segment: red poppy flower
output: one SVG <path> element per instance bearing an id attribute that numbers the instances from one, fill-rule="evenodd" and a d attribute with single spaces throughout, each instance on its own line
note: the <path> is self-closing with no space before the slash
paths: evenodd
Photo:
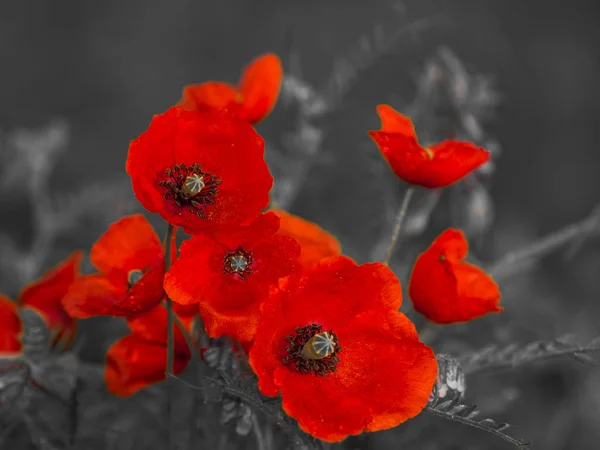
<path id="1" fill-rule="evenodd" d="M 243 343 L 252 340 L 260 316 L 260 306 L 272 286 L 276 286 L 279 280 L 295 270 L 300 251 L 298 243 L 289 237 L 276 234 L 280 221 L 274 213 L 266 213 L 258 217 L 249 227 L 233 230 L 226 233 L 196 235 L 183 243 L 180 249 L 180 257 L 166 274 L 164 287 L 171 300 L 185 305 L 199 302 L 199 310 L 207 332 L 212 337 L 227 335 Z"/>
<path id="2" fill-rule="evenodd" d="M 186 111 L 179 107 L 173 107 L 166 112 L 154 117 L 147 131 L 131 143 L 126 168 L 131 177 L 134 192 L 137 198 L 148 211 L 158 213 L 169 222 L 183 227 L 186 232 L 191 233 L 209 229 L 238 226 L 253 219 L 268 205 L 273 179 L 264 160 L 264 141 L 249 124 L 225 112 L 216 110 Z"/>
<path id="3" fill-rule="evenodd" d="M 489 313 L 500 312 L 504 309 L 498 305 L 501 296 L 498 286 L 491 277 L 480 268 L 464 261 L 468 251 L 468 243 L 464 235 L 460 230 L 448 229 L 434 240 L 430 247 L 417 258 L 411 276 L 409 284 L 409 293 L 415 309 L 433 322 L 444 324 L 467 321 L 471 320 Z"/>
<path id="4" fill-rule="evenodd" d="M 59 345 L 69 348 L 75 337 L 77 329 L 77 322 L 63 309 L 62 300 L 79 275 L 80 266 L 83 255 L 80 251 L 76 251 L 64 261 L 45 274 L 38 280 L 25 287 L 19 295 L 19 306 L 33 308 L 45 319 L 53 337 L 52 346 Z"/>
<path id="5" fill-rule="evenodd" d="M 107 390 L 117 396 L 128 396 L 154 383 L 165 379 L 167 336 L 167 313 L 162 305 L 159 305 L 147 312 L 127 319 L 131 333 L 117 341 L 110 347 L 106 355 L 105 378 Z M 174 330 L 174 358 L 173 373 L 177 374 L 185 369 L 190 359 L 189 347 L 180 329 L 175 325 Z M 180 319 L 189 332 L 191 320 L 181 316 Z"/>
<path id="6" fill-rule="evenodd" d="M 306 220 L 300 217 L 279 209 L 271 209 L 280 219 L 280 223 L 279 234 L 291 237 L 299 243 L 301 248 L 299 263 L 306 267 L 314 265 L 324 258 L 341 254 L 341 247 L 339 241 L 332 235 L 315 223 Z"/>
<path id="7" fill-rule="evenodd" d="M 437 366 L 433 351 L 420 342 L 414 326 L 398 309 L 402 301 L 400 283 L 391 270 L 381 263 L 358 265 L 345 255 L 326 259 L 299 275 L 291 275 L 278 291 L 263 303 L 261 318 L 249 357 L 250 364 L 257 375 L 261 392 L 269 396 L 281 395 L 285 412 L 296 419 L 303 430 L 322 440 L 335 442 L 364 431 L 375 431 L 391 428 L 419 414 L 426 405 L 437 375 Z"/>
<path id="8" fill-rule="evenodd" d="M 0 294 L 0 357 L 14 356 L 20 353 L 22 348 L 20 337 L 22 330 L 22 323 L 18 311 L 16 303 L 4 296 Z"/>
<path id="9" fill-rule="evenodd" d="M 72 317 L 81 318 L 104 315 L 117 316 L 127 316 L 147 311 L 159 303 L 164 297 L 162 286 L 164 274 L 164 252 L 160 241 L 149 222 L 141 214 L 124 217 L 111 225 L 106 233 L 92 246 L 90 260 L 100 273 L 80 277 L 75 281 L 62 301 L 64 308 Z"/>
<path id="10" fill-rule="evenodd" d="M 277 102 L 283 78 L 283 69 L 279 57 L 272 53 L 267 53 L 256 58 L 245 68 L 237 87 L 225 82 L 207 82 L 196 85 L 191 85 L 184 87 L 182 96 L 179 105 L 189 110 L 198 110 L 206 107 L 227 109 L 250 123 L 257 123 L 266 117 L 272 110 Z"/>
<path id="11" fill-rule="evenodd" d="M 431 188 L 439 188 L 447 186 L 456 182 L 489 160 L 490 153 L 485 150 L 467 142 L 449 140 L 427 147 L 423 147 L 419 144 L 412 121 L 407 117 L 401 114 L 388 105 L 379 105 L 376 110 L 381 120 L 381 130 L 367 132 L 375 142 L 396 175 L 401 179 L 410 184 Z"/>

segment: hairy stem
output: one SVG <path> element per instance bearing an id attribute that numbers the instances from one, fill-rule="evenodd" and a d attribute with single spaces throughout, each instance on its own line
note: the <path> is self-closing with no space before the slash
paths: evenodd
<path id="1" fill-rule="evenodd" d="M 497 280 L 510 276 L 519 264 L 531 259 L 541 257 L 574 240 L 579 237 L 595 232 L 600 231 L 600 209 L 596 208 L 590 216 L 578 222 L 569 225 L 545 237 L 522 249 L 510 252 L 488 268 L 487 272 Z"/>
<path id="2" fill-rule="evenodd" d="M 173 324 L 174 318 L 172 300 L 167 296 L 166 300 L 167 320 L 167 351 L 166 374 L 170 374 L 173 370 L 174 362 L 174 335 Z M 175 450 L 174 434 L 174 424 L 172 416 L 173 390 L 173 381 L 167 378 L 167 407 L 166 409 L 168 425 L 168 450 Z M 174 236 L 174 228 L 172 224 L 168 224 L 164 245 L 165 252 L 164 256 L 165 266 L 165 273 L 171 266 L 172 243 Z"/>
<path id="3" fill-rule="evenodd" d="M 397 243 L 408 208 L 408 206 L 415 190 L 414 186 L 409 186 L 406 190 L 404 194 L 403 200 L 400 208 L 396 216 L 394 229 L 384 262 L 385 265 L 389 265 L 393 254 L 394 249 Z"/>

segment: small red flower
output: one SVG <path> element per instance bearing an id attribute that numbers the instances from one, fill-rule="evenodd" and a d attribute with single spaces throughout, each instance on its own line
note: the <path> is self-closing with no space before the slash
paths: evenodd
<path id="1" fill-rule="evenodd" d="M 277 102 L 283 78 L 283 69 L 279 57 L 272 53 L 267 53 L 256 58 L 245 68 L 237 87 L 228 83 L 211 81 L 196 85 L 189 85 L 185 87 L 179 105 L 189 110 L 198 110 L 206 107 L 227 109 L 250 123 L 257 123 L 266 117 L 272 110 Z"/>
<path id="2" fill-rule="evenodd" d="M 468 251 L 468 243 L 464 235 L 460 230 L 448 229 L 434 240 L 430 247 L 417 258 L 411 276 L 409 284 L 409 293 L 415 309 L 433 322 L 444 324 L 467 321 L 491 313 L 501 312 L 503 308 L 499 305 L 501 295 L 498 286 L 491 277 L 480 268 L 464 261 Z"/>
<path id="3" fill-rule="evenodd" d="M 38 280 L 26 286 L 20 294 L 18 303 L 20 307 L 29 307 L 35 309 L 46 321 L 48 326 L 54 337 L 52 345 L 58 345 L 67 348 L 71 345 L 75 337 L 77 329 L 77 323 L 63 308 L 62 301 L 71 287 L 79 276 L 80 265 L 83 255 L 80 251 L 76 251 L 60 264 L 45 274 Z"/>
<path id="4" fill-rule="evenodd" d="M 174 225 L 182 226 L 186 232 L 192 233 L 214 228 L 233 227 L 252 220 L 268 205 L 273 179 L 264 160 L 264 141 L 249 124 L 226 112 L 216 110 L 186 111 L 180 107 L 173 107 L 166 112 L 154 117 L 147 131 L 131 143 L 126 168 L 132 180 L 133 189 L 137 198 L 148 211 L 157 213 Z"/>
<path id="5" fill-rule="evenodd" d="M 0 357 L 9 357 L 18 355 L 22 349 L 20 338 L 22 331 L 22 323 L 18 311 L 16 303 L 4 296 L 0 294 Z"/>
<path id="6" fill-rule="evenodd" d="M 105 380 L 108 391 L 118 396 L 129 396 L 142 389 L 154 383 L 165 379 L 167 335 L 167 313 L 162 305 L 159 305 L 147 312 L 127 319 L 131 333 L 117 341 L 110 347 L 106 355 Z M 188 345 L 180 329 L 175 325 L 174 330 L 174 363 L 172 371 L 176 374 L 182 372 L 186 367 L 191 357 Z M 188 330 L 192 319 L 180 315 L 180 320 Z"/>
<path id="7" fill-rule="evenodd" d="M 309 221 L 280 209 L 271 209 L 280 219 L 280 223 L 279 234 L 291 237 L 299 243 L 301 248 L 301 254 L 299 259 L 299 263 L 306 267 L 312 266 L 327 257 L 341 255 L 341 247 L 339 241 L 332 235 L 315 223 Z"/>
<path id="8" fill-rule="evenodd" d="M 92 246 L 90 260 L 100 273 L 82 276 L 75 281 L 62 301 L 64 308 L 72 317 L 81 318 L 104 315 L 117 316 L 127 316 L 147 311 L 157 305 L 165 297 L 162 286 L 164 274 L 164 252 L 160 241 L 149 222 L 141 214 L 124 217 L 111 225 L 106 233 Z"/>
<path id="9" fill-rule="evenodd" d="M 432 350 L 420 342 L 414 326 L 398 309 L 402 302 L 400 282 L 388 267 L 379 263 L 358 265 L 349 258 L 338 256 L 323 260 L 314 267 L 289 277 L 278 291 L 263 303 L 261 318 L 249 357 L 250 364 L 257 375 L 260 392 L 269 396 L 281 395 L 285 412 L 296 419 L 303 430 L 322 440 L 335 442 L 364 431 L 375 431 L 391 428 L 419 414 L 426 405 L 437 375 L 436 361 Z"/>
<path id="10" fill-rule="evenodd" d="M 270 288 L 277 285 L 279 280 L 295 270 L 300 251 L 298 243 L 289 237 L 276 234 L 280 221 L 274 213 L 267 213 L 260 216 L 248 227 L 230 231 L 226 233 L 196 235 L 182 244 L 179 258 L 166 274 L 164 288 L 173 301 L 185 305 L 199 303 L 199 310 L 208 334 L 212 337 L 226 335 L 244 343 L 252 341 L 260 314 L 260 305 L 267 296 Z"/>
<path id="11" fill-rule="evenodd" d="M 431 188 L 440 188 L 455 183 L 472 171 L 487 162 L 490 156 L 489 152 L 470 143 L 453 140 L 447 140 L 429 147 L 422 147 L 418 142 L 415 130 L 412 121 L 407 117 L 401 114 L 388 105 L 378 105 L 377 112 L 381 121 L 381 129 L 377 131 L 369 131 L 368 133 L 378 146 L 384 157 L 396 175 L 401 179 L 410 184 Z"/>

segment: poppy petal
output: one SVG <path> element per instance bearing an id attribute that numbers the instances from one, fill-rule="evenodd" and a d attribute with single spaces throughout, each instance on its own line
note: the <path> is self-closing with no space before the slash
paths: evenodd
<path id="1" fill-rule="evenodd" d="M 188 110 L 198 110 L 206 107 L 211 108 L 223 109 L 230 108 L 240 108 L 243 100 L 242 94 L 238 91 L 236 87 L 228 83 L 211 81 L 200 84 L 184 86 L 182 96 L 179 105 Z"/>
<path id="2" fill-rule="evenodd" d="M 112 315 L 115 309 L 115 304 L 125 296 L 126 292 L 126 287 L 117 285 L 113 283 L 107 278 L 99 274 L 80 276 L 71 286 L 65 296 L 62 300 L 62 304 L 65 310 L 71 317 L 83 319 L 95 316 L 108 315 Z"/>
<path id="3" fill-rule="evenodd" d="M 403 115 L 387 104 L 382 104 L 377 106 L 376 110 L 381 120 L 381 127 L 380 131 L 384 132 L 401 134 L 415 139 L 416 141 L 417 138 L 413 122 L 409 117 Z"/>
<path id="4" fill-rule="evenodd" d="M 257 123 L 266 117 L 273 109 L 277 101 L 280 92 L 283 76 L 283 70 L 281 62 L 278 56 L 272 53 L 267 53 L 256 58 L 245 68 L 239 83 L 239 90 L 243 98 L 243 109 L 241 113 L 244 118 L 251 123 Z"/>
<path id="5" fill-rule="evenodd" d="M 60 342 L 70 345 L 75 337 L 76 329 L 76 324 L 72 317 L 67 314 L 62 305 L 62 300 L 75 280 L 79 275 L 80 266 L 83 256 L 82 252 L 76 251 L 54 268 L 47 272 L 39 279 L 25 287 L 19 295 L 19 305 L 30 307 L 36 310 L 47 322 L 49 329 L 55 333 L 54 344 Z"/>
<path id="6" fill-rule="evenodd" d="M 279 234 L 293 238 L 298 242 L 301 248 L 301 254 L 298 262 L 304 266 L 309 267 L 330 256 L 336 256 L 341 254 L 341 246 L 338 240 L 334 236 L 323 229 L 317 224 L 309 221 L 280 209 L 274 209 L 272 210 L 280 219 L 280 223 Z"/>
<path id="7" fill-rule="evenodd" d="M 165 347 L 145 340 L 135 334 L 130 334 L 114 343 L 108 350 L 106 355 L 105 378 L 107 390 L 115 395 L 124 397 L 129 396 L 142 389 L 154 383 L 165 379 L 166 353 Z M 176 355 L 174 359 L 173 373 L 177 374 L 183 371 L 190 359 Z"/>
<path id="8" fill-rule="evenodd" d="M 16 303 L 4 296 L 0 294 L 0 356 L 13 356 L 21 351 L 22 346 L 19 338 L 22 331 L 22 323 L 18 312 Z"/>
<path id="9" fill-rule="evenodd" d="M 163 264 L 164 255 L 160 240 L 151 225 L 143 215 L 135 214 L 121 219 L 110 225 L 108 229 L 93 246 L 90 254 L 90 258 L 95 267 L 102 273 L 106 275 L 117 273 L 126 281 L 128 273 L 133 270 L 146 270 Z"/>
<path id="10" fill-rule="evenodd" d="M 468 243 L 464 235 L 460 230 L 448 229 L 435 239 L 428 249 L 418 256 L 412 271 L 409 284 L 409 294 L 415 310 L 434 322 L 444 324 L 467 321 L 492 312 L 499 312 L 504 309 L 499 306 L 500 294 L 499 288 L 492 278 L 481 269 L 464 261 L 468 251 Z"/>

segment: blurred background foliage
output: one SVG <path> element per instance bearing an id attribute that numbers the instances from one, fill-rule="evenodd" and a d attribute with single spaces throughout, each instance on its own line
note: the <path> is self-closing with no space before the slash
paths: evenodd
<path id="1" fill-rule="evenodd" d="M 236 81 L 242 67 L 258 54 L 271 50 L 282 57 L 286 71 L 294 71 L 314 87 L 323 87 L 331 80 L 336 59 L 354 53 L 377 26 L 387 35 L 407 29 L 390 50 L 362 72 L 330 114 L 316 124 L 323 134 L 322 157 L 316 162 L 290 211 L 316 221 L 337 235 L 347 253 L 360 261 L 369 260 L 378 239 L 385 234 L 391 201 L 382 194 L 382 184 L 394 191 L 391 199 L 399 202 L 401 189 L 364 132 L 379 126 L 374 106 L 387 102 L 400 109 L 413 101 L 419 79 L 441 45 L 452 50 L 469 72 L 489 75 L 500 98 L 494 116 L 485 121 L 485 130 L 499 141 L 502 150 L 489 189 L 495 208 L 493 225 L 471 242 L 474 255 L 485 264 L 558 228 L 586 217 L 600 198 L 600 168 L 595 127 L 600 116 L 599 6 L 586 0 L 540 2 L 477 0 L 423 0 L 392 4 L 387 0 L 307 0 L 300 2 L 265 0 L 225 0 L 214 2 L 185 0 L 155 1 L 23 0 L 0 4 L 0 130 L 6 138 L 22 128 L 42 128 L 53 122 L 58 128 L 56 166 L 48 176 L 48 189 L 69 208 L 69 197 L 84 195 L 72 205 L 85 205 L 86 194 L 93 203 L 104 194 L 109 207 L 90 215 L 57 239 L 42 266 L 30 269 L 32 278 L 77 248 L 87 249 L 107 226 L 106 209 L 115 215 L 139 209 L 133 201 L 124 167 L 128 143 L 145 129 L 154 113 L 162 112 L 177 101 L 183 85 L 208 80 Z M 506 312 L 441 331 L 433 345 L 437 351 L 460 353 L 494 343 L 527 342 L 575 332 L 583 342 L 600 334 L 600 241 L 589 239 L 544 258 L 536 268 L 514 276 L 501 284 Z M 469 376 L 467 399 L 489 413 L 518 427 L 516 435 L 526 437 L 543 449 L 595 448 L 600 439 L 600 386 L 598 373 L 566 359 L 547 364 Z M 32 244 L 38 225 L 25 191 L 29 174 L 15 171 L 9 193 L 0 195 L 0 231 L 22 251 Z M 409 448 L 504 448 L 502 443 L 455 424 L 422 417 L 414 421 L 416 428 L 441 427 L 435 438 L 412 441 Z M 451 191 L 444 193 L 425 234 L 400 245 L 395 268 L 404 284 L 412 261 L 443 228 L 458 223 Z M 83 358 L 97 362 L 120 329 L 104 319 L 84 324 Z M 257 127 L 270 145 L 279 148 L 294 125 L 284 101 L 279 104 L 269 118 Z M 356 441 L 357 448 L 396 448 L 411 431 L 408 425 L 400 438 L 396 430 Z M 452 430 L 468 434 L 472 447 L 455 444 Z M 14 296 L 17 285 L 0 286 L 1 290 Z M 3 181 L 14 170 L 2 165 Z M 68 142 L 62 140 L 60 132 L 68 133 Z"/>

